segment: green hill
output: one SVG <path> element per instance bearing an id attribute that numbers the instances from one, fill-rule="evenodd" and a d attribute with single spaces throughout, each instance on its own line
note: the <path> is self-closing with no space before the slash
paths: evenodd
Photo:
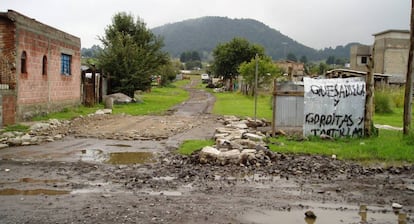
<path id="1" fill-rule="evenodd" d="M 301 44 L 276 30 L 258 21 L 250 19 L 232 19 L 225 17 L 201 17 L 203 18 L 192 19 L 165 25 L 158 27 L 152 29 L 152 32 L 163 37 L 165 45 L 164 49 L 174 57 L 178 57 L 182 52 L 191 51 L 199 51 L 204 58 L 210 55 L 213 49 L 220 43 L 228 42 L 235 37 L 243 37 L 251 42 L 262 45 L 266 49 L 266 54 L 270 55 L 273 59 L 280 59 L 285 57 L 288 53 L 293 53 L 298 59 L 304 55 L 310 60 L 322 60 L 331 55 L 337 58 L 349 58 L 349 49 L 351 44 L 344 46 L 339 46 L 334 49 L 328 48 L 319 51 Z"/>

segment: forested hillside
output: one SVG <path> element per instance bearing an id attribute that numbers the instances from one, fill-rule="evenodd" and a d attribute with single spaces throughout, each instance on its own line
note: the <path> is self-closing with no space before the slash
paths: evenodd
<path id="1" fill-rule="evenodd" d="M 273 59 L 278 59 L 285 58 L 288 53 L 293 53 L 298 59 L 305 55 L 310 60 L 324 60 L 330 56 L 337 58 L 349 58 L 349 51 L 351 44 L 344 46 L 339 46 L 335 48 L 327 48 L 323 50 L 316 50 L 306 46 L 296 41 L 276 30 L 258 21 L 250 19 L 231 19 L 224 17 L 202 17 L 202 18 L 186 20 L 184 21 L 165 25 L 152 29 L 153 33 L 164 37 L 164 41 L 165 45 L 164 49 L 174 57 L 178 57 L 182 52 L 191 51 L 198 51 L 204 57 L 208 56 L 217 45 L 217 44 L 227 42 L 236 37 L 243 37 L 251 42 L 262 45 L 266 49 L 266 54 L 270 55 Z"/>

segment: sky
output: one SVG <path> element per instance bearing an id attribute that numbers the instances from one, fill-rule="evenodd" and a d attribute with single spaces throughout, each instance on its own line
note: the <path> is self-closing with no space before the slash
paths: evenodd
<path id="1" fill-rule="evenodd" d="M 410 0 L 70 0 L 66 1 L 56 0 L 0 0 L 0 11 L 4 12 L 11 9 L 51 26 L 81 38 L 82 47 L 88 48 L 95 44 L 101 44 L 97 36 L 103 36 L 105 28 L 112 23 L 112 16 L 118 12 L 126 12 L 140 18 L 150 29 L 159 26 L 167 24 L 205 16 L 219 16 L 231 18 L 245 18 L 254 19 L 263 23 L 302 44 L 317 49 L 342 45 L 352 42 L 359 42 L 365 44 L 373 44 L 373 34 L 390 29 L 409 29 L 411 8 Z"/>

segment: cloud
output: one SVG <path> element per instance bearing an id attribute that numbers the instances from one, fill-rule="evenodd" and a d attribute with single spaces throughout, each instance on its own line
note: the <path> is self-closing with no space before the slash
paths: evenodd
<path id="1" fill-rule="evenodd" d="M 237 1 L 225 0 L 126 0 L 119 1 L 111 0 L 75 0 L 67 1 L 45 0 L 2 0 L 0 10 L 13 9 L 25 15 L 74 35 L 81 37 L 83 47 L 88 47 L 99 43 L 97 36 L 103 35 L 105 27 L 111 23 L 112 16 L 117 12 L 124 11 L 142 18 L 149 28 L 193 18 L 205 16 L 223 16 L 231 18 L 249 18 L 257 20 L 308 46 L 319 49 L 325 47 L 341 45 L 351 42 L 360 42 L 368 44 L 372 42 L 372 34 L 388 29 L 408 29 L 410 18 L 410 2 L 400 0 L 396 1 L 384 0 L 289 0 L 241 0 Z"/>

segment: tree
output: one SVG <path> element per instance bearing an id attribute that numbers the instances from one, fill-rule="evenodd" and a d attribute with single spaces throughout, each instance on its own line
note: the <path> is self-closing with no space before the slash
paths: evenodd
<path id="1" fill-rule="evenodd" d="M 305 64 L 305 66 L 308 62 L 308 60 L 306 56 L 304 54 L 302 57 L 301 55 L 300 62 L 301 62 Z"/>
<path id="2" fill-rule="evenodd" d="M 179 66 L 179 64 L 169 61 L 168 63 L 159 67 L 158 70 L 157 74 L 161 77 L 161 81 L 159 84 L 162 86 L 166 86 L 170 83 L 176 78 L 176 74 L 178 74 Z"/>
<path id="3" fill-rule="evenodd" d="M 150 30 L 146 28 L 146 24 L 138 17 L 136 21 L 132 15 L 122 12 L 114 15 L 112 19 L 112 24 L 107 26 L 104 36 L 99 38 L 102 43 L 104 48 L 99 56 L 99 65 L 109 76 L 109 93 L 121 92 L 132 97 L 135 90 L 147 90 L 151 88 L 151 75 L 156 74 L 160 66 L 162 66 L 168 63 L 168 55 L 160 50 L 163 46 L 163 40 L 155 36 Z"/>
<path id="4" fill-rule="evenodd" d="M 297 62 L 298 61 L 296 55 L 293 53 L 289 53 L 287 56 L 286 60 L 287 58 L 287 60 Z"/>
<path id="5" fill-rule="evenodd" d="M 410 29 L 410 47 L 409 51 L 407 68 L 406 79 L 405 92 L 404 101 L 403 124 L 403 134 L 405 135 L 409 135 L 411 131 L 412 110 L 412 106 L 413 84 L 413 74 L 414 68 L 413 70 L 414 63 L 413 65 L 414 55 L 414 4 L 414 0 L 412 0 L 411 3 Z"/>
<path id="6" fill-rule="evenodd" d="M 330 55 L 327 59 L 326 62 L 326 64 L 331 65 L 335 64 L 335 56 Z"/>
<path id="7" fill-rule="evenodd" d="M 282 74 L 282 70 L 276 66 L 273 62 L 270 57 L 264 57 L 260 57 L 258 61 L 258 88 L 259 88 L 265 84 L 269 84 L 274 79 L 278 77 Z M 239 67 L 238 72 L 242 75 L 244 79 L 247 83 L 252 91 L 251 92 L 252 95 L 254 95 L 254 88 L 256 64 L 256 60 L 254 58 L 249 62 L 243 62 Z"/>
<path id="8" fill-rule="evenodd" d="M 180 54 L 180 61 L 185 64 L 185 68 L 189 70 L 196 68 L 202 68 L 202 65 L 200 56 L 198 52 L 196 51 L 187 51 Z"/>
<path id="9" fill-rule="evenodd" d="M 318 70 L 318 74 L 320 75 L 324 75 L 325 73 L 328 69 L 329 68 L 328 65 L 322 62 L 319 64 Z"/>
<path id="10" fill-rule="evenodd" d="M 224 80 L 230 80 L 232 85 L 232 81 L 238 74 L 238 69 L 240 65 L 244 62 L 249 62 L 257 53 L 260 57 L 264 55 L 264 47 L 254 44 L 252 44 L 244 38 L 235 38 L 229 42 L 222 44 L 217 45 L 213 52 L 214 60 L 212 67 L 212 69 L 215 75 L 223 76 Z"/>

